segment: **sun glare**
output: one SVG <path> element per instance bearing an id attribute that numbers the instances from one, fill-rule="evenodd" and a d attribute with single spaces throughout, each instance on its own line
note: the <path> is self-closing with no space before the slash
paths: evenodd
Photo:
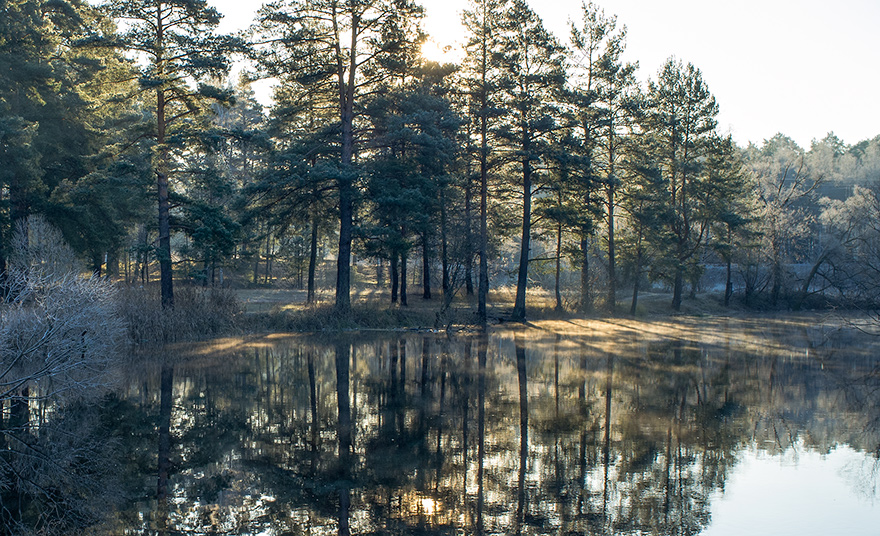
<path id="1" fill-rule="evenodd" d="M 421 56 L 426 60 L 439 63 L 459 63 L 463 57 L 463 53 L 460 47 L 456 45 L 441 44 L 433 39 L 429 39 L 421 45 Z"/>

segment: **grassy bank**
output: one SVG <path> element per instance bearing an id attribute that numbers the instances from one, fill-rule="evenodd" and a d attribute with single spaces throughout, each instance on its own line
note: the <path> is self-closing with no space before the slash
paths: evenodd
<path id="1" fill-rule="evenodd" d="M 320 294 L 316 304 L 307 304 L 304 291 L 263 289 L 243 289 L 234 291 L 241 304 L 245 328 L 248 332 L 349 330 L 356 329 L 464 329 L 477 326 L 476 297 L 458 296 L 448 308 L 444 308 L 442 296 L 427 301 L 420 296 L 410 297 L 408 305 L 391 304 L 387 293 L 371 290 L 352 293 L 351 313 L 343 317 L 334 312 L 332 293 Z M 705 293 L 684 302 L 680 312 L 671 311 L 668 294 L 644 294 L 640 302 L 636 317 L 643 318 L 678 316 L 720 316 L 741 314 L 744 310 L 738 307 L 725 307 L 720 296 Z M 528 320 L 563 320 L 579 318 L 599 318 L 611 316 L 629 317 L 629 302 L 621 300 L 614 315 L 602 309 L 586 314 L 574 312 L 571 306 L 558 312 L 552 294 L 538 289 L 530 292 L 527 310 Z M 507 323 L 513 308 L 515 293 L 513 288 L 499 288 L 490 293 L 488 311 L 490 325 Z"/>
<path id="2" fill-rule="evenodd" d="M 175 309 L 171 312 L 163 311 L 159 303 L 158 289 L 129 288 L 121 292 L 122 310 L 129 327 L 131 341 L 138 345 L 199 340 L 230 335 L 282 332 L 301 332 L 408 329 L 413 330 L 464 330 L 478 328 L 476 297 L 457 296 L 447 308 L 441 296 L 426 301 L 419 295 L 412 295 L 407 306 L 391 303 L 388 293 L 370 289 L 352 292 L 351 313 L 342 316 L 334 310 L 334 295 L 330 292 L 320 293 L 315 304 L 307 304 L 305 292 L 291 289 L 211 289 L 181 286 L 176 291 Z M 729 307 L 724 307 L 722 296 L 712 293 L 702 293 L 685 300 L 680 311 L 672 311 L 668 293 L 643 293 L 635 317 L 642 320 L 690 317 L 721 317 L 757 315 L 768 312 L 745 307 L 736 301 Z M 631 318 L 628 297 L 619 300 L 616 312 L 601 308 L 588 313 L 575 312 L 572 303 L 557 311 L 552 293 L 534 288 L 528 296 L 527 321 L 561 321 L 615 318 Z M 499 288 L 490 292 L 488 309 L 489 325 L 502 325 L 509 322 L 515 295 L 514 288 Z"/>

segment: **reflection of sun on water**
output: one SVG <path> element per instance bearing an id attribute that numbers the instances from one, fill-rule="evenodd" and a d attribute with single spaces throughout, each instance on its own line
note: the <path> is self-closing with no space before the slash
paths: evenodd
<path id="1" fill-rule="evenodd" d="M 420 499 L 421 511 L 422 514 L 430 516 L 435 514 L 437 509 L 437 502 L 432 498 L 424 497 Z"/>
<path id="2" fill-rule="evenodd" d="M 407 516 L 411 518 L 418 518 L 430 524 L 447 524 L 452 522 L 450 515 L 455 513 L 444 510 L 445 506 L 440 500 L 422 492 L 415 491 L 402 495 L 401 501 Z"/>

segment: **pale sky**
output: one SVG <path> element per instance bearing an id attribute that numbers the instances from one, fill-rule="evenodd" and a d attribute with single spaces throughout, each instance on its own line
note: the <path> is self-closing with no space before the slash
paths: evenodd
<path id="1" fill-rule="evenodd" d="M 759 143 L 781 131 L 808 149 L 812 139 L 822 139 L 830 130 L 849 144 L 880 135 L 880 0 L 621 0 L 597 0 L 607 15 L 617 14 L 618 24 L 627 26 L 627 60 L 640 62 L 639 77 L 643 82 L 654 77 L 665 60 L 672 55 L 699 68 L 720 106 L 719 131 L 731 133 L 739 144 Z M 460 12 L 466 8 L 469 0 L 421 0 L 426 9 L 426 29 L 440 45 L 461 41 Z M 546 26 L 564 42 L 568 40 L 568 19 L 579 20 L 582 0 L 529 0 L 534 10 L 543 17 Z M 208 0 L 227 16 L 221 29 L 225 31 L 247 26 L 260 3 L 237 0 Z"/>

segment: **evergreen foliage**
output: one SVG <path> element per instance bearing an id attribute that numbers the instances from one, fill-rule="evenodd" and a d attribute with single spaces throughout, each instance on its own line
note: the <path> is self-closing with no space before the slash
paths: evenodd
<path id="1" fill-rule="evenodd" d="M 417 283 L 425 300 L 442 288 L 442 310 L 451 307 L 459 286 L 475 298 L 477 324 L 489 323 L 489 286 L 515 288 L 512 311 L 497 314 L 525 320 L 532 287 L 553 288 L 556 310 L 592 311 L 596 296 L 614 314 L 623 288 L 632 288 L 631 313 L 638 310 L 639 292 L 670 287 L 674 311 L 710 274 L 723 272 L 724 304 L 732 304 L 739 293 L 749 305 L 801 307 L 813 299 L 868 300 L 871 276 L 846 257 L 864 259 L 873 236 L 856 215 L 869 212 L 880 160 L 877 139 L 849 146 L 832 133 L 804 150 L 782 134 L 743 149 L 716 131 L 717 104 L 697 66 L 671 58 L 644 87 L 637 80 L 638 63 L 624 61 L 627 29 L 595 3 L 584 3 L 565 49 L 524 0 L 473 0 L 463 15 L 466 40 L 460 65 L 434 65 L 421 57 L 423 9 L 413 0 L 357 2 L 287 0 L 265 5 L 245 38 L 215 34 L 221 15 L 204 0 L 109 0 L 97 7 L 78 1 L 17 0 L 0 3 L 0 274 L 7 272 L 14 223 L 38 213 L 57 226 L 91 272 L 149 284 L 157 266 L 164 307 L 173 306 L 173 278 L 205 285 L 293 285 L 306 291 L 306 302 L 316 303 L 327 281 L 335 278 L 335 311 L 345 317 L 354 287 L 391 289 L 392 302 L 407 303 L 406 285 Z M 260 77 L 277 80 L 271 109 L 257 101 L 251 82 Z M 255 68 L 233 84 L 224 77 L 238 53 L 247 53 Z"/>

